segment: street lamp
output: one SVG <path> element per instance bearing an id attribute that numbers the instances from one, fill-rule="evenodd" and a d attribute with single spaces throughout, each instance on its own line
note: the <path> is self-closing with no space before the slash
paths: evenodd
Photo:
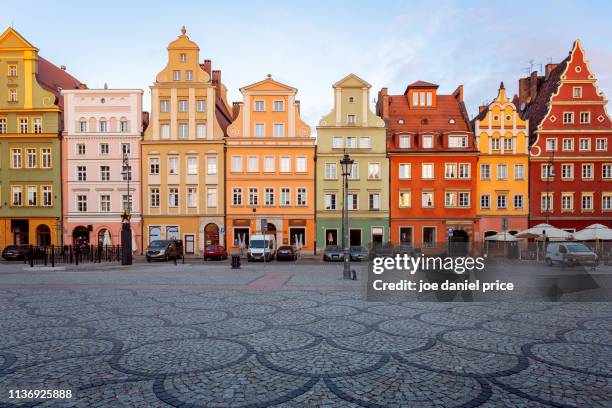
<path id="1" fill-rule="evenodd" d="M 131 199 L 130 186 L 131 172 L 128 155 L 126 150 L 123 151 L 122 168 L 122 174 L 127 183 L 127 203 L 124 207 L 121 217 L 122 227 L 121 232 L 122 260 L 122 265 L 132 265 L 132 237 L 130 221 L 131 217 Z"/>
<path id="2" fill-rule="evenodd" d="M 346 152 L 340 161 L 343 179 L 343 191 L 344 195 L 343 204 L 342 241 L 343 245 L 344 259 L 343 279 L 350 279 L 351 276 L 350 271 L 350 257 L 348 231 L 348 208 L 347 204 L 348 200 L 348 178 L 351 172 L 353 161 Z"/>

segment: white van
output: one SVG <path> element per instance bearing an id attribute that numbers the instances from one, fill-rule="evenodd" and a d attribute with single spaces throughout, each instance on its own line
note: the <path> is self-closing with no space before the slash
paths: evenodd
<path id="1" fill-rule="evenodd" d="M 249 241 L 249 245 L 247 255 L 247 259 L 249 262 L 253 260 L 260 260 L 266 262 L 274 259 L 276 252 L 276 244 L 275 235 L 271 234 L 257 234 L 250 237 Z"/>
<path id="2" fill-rule="evenodd" d="M 550 242 L 546 249 L 545 261 L 550 266 L 557 263 L 563 266 L 584 265 L 589 265 L 595 268 L 598 263 L 598 257 L 591 249 L 582 243 L 572 242 Z"/>

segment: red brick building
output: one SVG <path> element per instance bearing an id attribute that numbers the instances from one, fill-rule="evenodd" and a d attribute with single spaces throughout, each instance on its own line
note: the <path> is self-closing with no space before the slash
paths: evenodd
<path id="1" fill-rule="evenodd" d="M 453 241 L 473 242 L 476 211 L 476 180 L 478 151 L 474 145 L 474 137 L 463 100 L 463 87 L 459 86 L 451 95 L 437 94 L 438 85 L 417 81 L 407 87 L 403 95 L 388 95 L 388 88 L 383 88 L 378 94 L 377 112 L 387 123 L 387 150 L 390 160 L 390 239 L 394 244 L 405 243 L 418 247 L 446 243 L 448 229 L 453 229 Z"/>
<path id="2" fill-rule="evenodd" d="M 529 119 L 531 144 L 530 155 L 530 226 L 545 222 L 570 231 L 579 230 L 593 223 L 599 223 L 612 227 L 612 158 L 610 147 L 612 136 L 612 123 L 605 109 L 606 101 L 604 95 L 597 89 L 595 76 L 590 69 L 580 42 L 576 40 L 567 58 L 558 64 L 547 64 L 544 76 L 539 76 L 534 72 L 530 77 L 519 80 L 519 103 L 524 109 L 524 116 Z"/>

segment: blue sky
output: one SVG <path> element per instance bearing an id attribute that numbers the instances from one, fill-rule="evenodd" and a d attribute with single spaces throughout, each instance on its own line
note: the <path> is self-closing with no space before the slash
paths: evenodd
<path id="1" fill-rule="evenodd" d="M 40 54 L 57 65 L 66 65 L 71 73 L 90 87 L 145 88 L 145 109 L 149 110 L 149 87 L 166 62 L 166 45 L 178 36 L 181 26 L 186 25 L 189 37 L 200 45 L 200 59 L 212 58 L 214 69 L 222 69 L 223 81 L 228 87 L 230 103 L 240 98 L 238 88 L 262 79 L 269 73 L 276 79 L 299 89 L 303 117 L 314 129 L 320 117 L 328 112 L 333 104 L 331 85 L 351 71 L 372 84 L 372 99 L 383 85 L 392 93 L 402 93 L 407 84 L 419 79 L 440 84 L 440 93 L 450 93 L 460 84 L 464 85 L 466 103 L 471 116 L 477 113 L 478 105 L 495 97 L 499 82 L 503 81 L 511 94 L 516 92 L 518 78 L 525 75 L 532 59 L 537 66 L 564 59 L 576 37 L 581 39 L 600 88 L 609 98 L 612 94 L 612 2 L 534 1 L 527 3 L 499 2 L 459 1 L 412 2 L 404 1 L 233 1 L 229 2 L 181 1 L 72 1 L 50 2 L 0 0 L 0 27 L 12 25 L 40 50 Z"/>

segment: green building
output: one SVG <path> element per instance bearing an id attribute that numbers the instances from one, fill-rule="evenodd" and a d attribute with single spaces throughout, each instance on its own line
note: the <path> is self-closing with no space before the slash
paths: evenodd
<path id="1" fill-rule="evenodd" d="M 386 134 L 384 121 L 373 113 L 369 105 L 370 90 L 371 85 L 354 74 L 350 74 L 333 85 L 334 95 L 334 105 L 332 111 L 321 119 L 317 128 L 317 181 L 316 185 L 317 201 L 316 219 L 317 231 L 317 247 L 321 249 L 328 245 L 342 245 L 342 228 L 343 180 L 340 161 L 346 152 L 354 162 L 348 184 L 349 242 L 350 246 L 361 246 L 367 248 L 374 242 L 387 242 L 389 235 L 389 166 L 386 154 Z"/>

